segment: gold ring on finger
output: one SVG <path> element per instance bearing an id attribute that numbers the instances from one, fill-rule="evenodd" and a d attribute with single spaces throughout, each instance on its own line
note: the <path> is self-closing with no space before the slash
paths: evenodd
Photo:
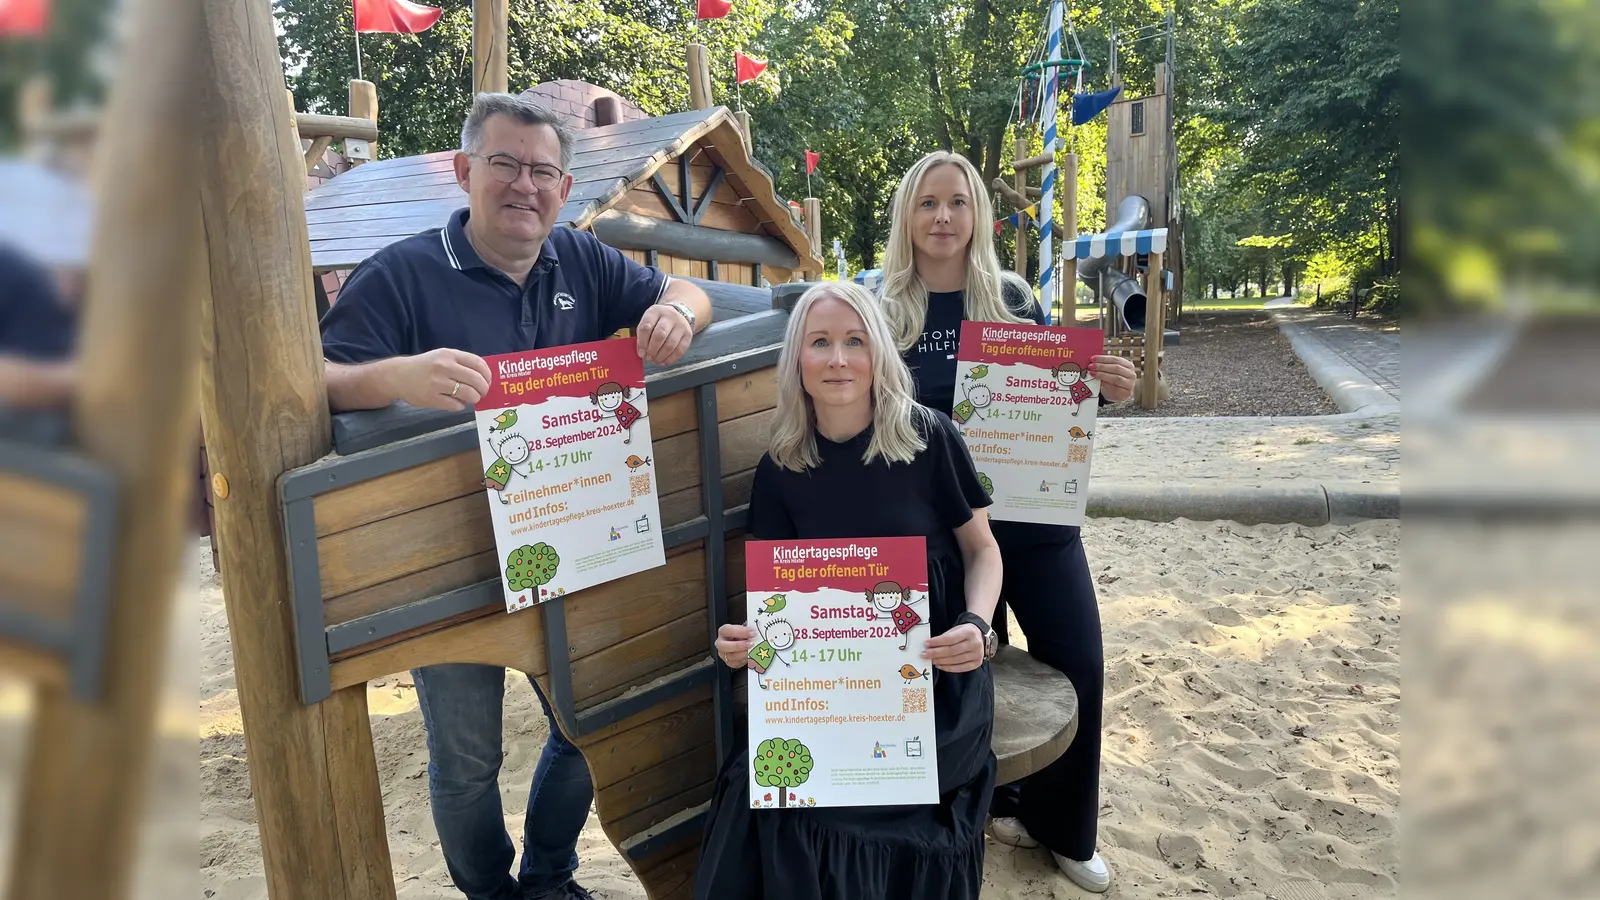
<path id="1" fill-rule="evenodd" d="M 454 386 L 448 397 L 455 398 L 459 389 L 461 382 L 455 380 Z"/>

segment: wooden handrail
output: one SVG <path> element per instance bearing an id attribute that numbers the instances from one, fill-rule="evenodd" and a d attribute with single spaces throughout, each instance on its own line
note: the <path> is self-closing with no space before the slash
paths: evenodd
<path id="1" fill-rule="evenodd" d="M 1050 154 L 1042 154 L 1013 162 L 1013 171 L 1021 171 L 1040 167 L 1050 162 L 1055 158 Z"/>
<path id="2" fill-rule="evenodd" d="M 378 130 L 376 122 L 369 119 L 344 116 L 303 113 L 294 113 L 294 119 L 297 130 L 302 137 L 313 139 L 326 136 L 337 140 L 350 139 L 373 141 L 378 140 Z"/>

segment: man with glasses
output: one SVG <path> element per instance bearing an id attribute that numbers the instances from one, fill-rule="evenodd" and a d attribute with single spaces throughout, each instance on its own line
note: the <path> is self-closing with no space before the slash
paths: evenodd
<path id="1" fill-rule="evenodd" d="M 573 136 L 554 113 L 517 95 L 479 94 L 462 130 L 462 149 L 454 157 L 454 176 L 469 202 L 444 225 L 399 241 L 367 259 L 351 275 L 321 325 L 330 405 L 334 412 L 385 407 L 396 402 L 448 410 L 467 409 L 487 392 L 491 375 L 485 356 L 599 340 L 623 328 L 635 328 L 641 357 L 661 365 L 677 361 L 711 318 L 710 299 L 698 287 L 636 263 L 586 233 L 555 225 L 572 186 Z M 446 864 L 456 887 L 470 900 L 591 898 L 574 880 L 576 844 L 594 797 L 589 770 L 577 748 L 563 736 L 543 692 L 533 683 L 549 725 L 549 736 L 533 777 L 524 823 L 523 856 L 517 879 L 510 874 L 516 851 L 505 829 L 497 781 L 502 759 L 503 668 L 471 664 L 426 666 L 412 672 L 427 733 L 431 806 Z"/>

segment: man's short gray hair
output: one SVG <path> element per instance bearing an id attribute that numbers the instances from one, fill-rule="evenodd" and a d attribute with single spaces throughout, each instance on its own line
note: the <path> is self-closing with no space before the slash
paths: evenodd
<path id="1" fill-rule="evenodd" d="M 574 140 L 572 131 L 558 115 L 546 107 L 522 96 L 508 93 L 486 92 L 477 95 L 461 131 L 461 149 L 468 153 L 480 153 L 482 149 L 482 130 L 488 119 L 496 115 L 504 115 L 523 125 L 547 125 L 555 131 L 559 142 L 561 167 L 565 171 L 571 171 Z"/>

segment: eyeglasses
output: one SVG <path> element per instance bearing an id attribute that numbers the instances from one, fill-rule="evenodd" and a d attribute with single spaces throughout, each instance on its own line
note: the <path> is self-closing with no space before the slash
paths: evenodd
<path id="1" fill-rule="evenodd" d="M 537 190 L 544 191 L 552 190 L 559 184 L 564 173 L 561 169 L 547 164 L 535 163 L 524 163 L 509 154 L 497 153 L 486 156 L 479 154 L 467 154 L 470 156 L 486 160 L 492 177 L 501 184 L 511 184 L 517 180 L 523 168 L 529 168 L 532 182 Z"/>

